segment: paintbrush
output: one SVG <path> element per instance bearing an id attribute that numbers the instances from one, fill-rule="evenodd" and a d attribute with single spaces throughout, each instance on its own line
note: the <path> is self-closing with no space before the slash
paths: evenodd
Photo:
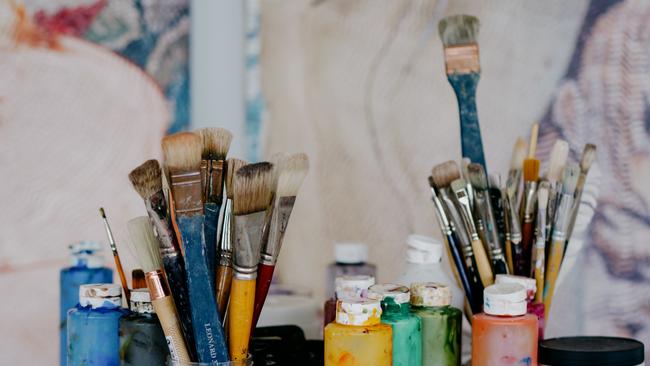
<path id="1" fill-rule="evenodd" d="M 574 201 L 574 195 L 579 175 L 580 175 L 580 168 L 574 164 L 568 164 L 564 170 L 564 177 L 562 185 L 563 190 L 557 207 L 551 240 L 551 246 L 548 259 L 545 280 L 544 297 L 545 315 L 548 320 L 548 317 L 557 279 L 564 254 L 565 243 L 567 239 L 567 232 L 572 208 Z"/>
<path id="2" fill-rule="evenodd" d="M 466 230 L 470 237 L 472 249 L 476 260 L 478 270 L 483 286 L 486 287 L 492 284 L 494 280 L 493 272 L 486 252 L 483 244 L 480 239 L 473 219 L 466 188 L 466 182 L 462 179 L 456 179 L 451 184 L 451 189 L 454 195 L 454 201 L 460 213 Z"/>
<path id="3" fill-rule="evenodd" d="M 461 161 L 461 175 L 462 179 L 464 179 L 467 184 L 466 188 L 468 194 L 470 205 L 473 212 L 475 208 L 474 206 L 475 200 L 474 188 L 472 185 L 469 176 L 468 166 L 473 162 L 468 158 L 464 157 Z"/>
<path id="4" fill-rule="evenodd" d="M 204 220 L 200 172 L 202 145 L 201 137 L 187 131 L 164 137 L 162 143 L 163 152 L 169 172 L 171 188 L 171 197 L 173 198 L 177 224 L 182 240 L 188 288 L 197 354 L 198 362 L 223 362 L 228 361 L 227 349 L 211 283 L 213 279 L 208 271 L 205 253 Z"/>
<path id="5" fill-rule="evenodd" d="M 159 320 L 169 347 L 172 361 L 181 362 L 192 362 L 182 335 L 182 331 L 175 304 L 166 278 L 163 273 L 163 266 L 160 254 L 159 243 L 155 237 L 148 217 L 142 216 L 130 220 L 127 225 L 131 240 L 131 244 L 137 259 L 145 274 L 145 280 L 151 296 L 151 301 Z"/>
<path id="6" fill-rule="evenodd" d="M 226 164 L 225 159 L 232 140 L 232 135 L 230 131 L 222 128 L 203 128 L 196 132 L 201 136 L 203 149 L 201 156 L 201 173 L 204 190 L 203 196 L 205 221 L 204 232 L 206 244 L 206 260 L 211 279 L 212 285 L 215 278 L 215 265 L 217 258 L 218 238 L 217 234 L 218 230 L 219 219 L 223 198 L 223 189 Z"/>
<path id="7" fill-rule="evenodd" d="M 593 144 L 589 143 L 584 146 L 579 166 L 580 166 L 580 174 L 577 183 L 575 193 L 575 201 L 571 211 L 569 225 L 567 231 L 567 241 L 571 237 L 577 216 L 578 211 L 587 176 L 590 169 L 597 156 L 597 147 Z"/>
<path id="8" fill-rule="evenodd" d="M 164 193 L 162 172 L 159 162 L 154 159 L 149 159 L 129 173 L 129 179 L 135 190 L 143 199 L 147 213 L 155 230 L 167 280 L 170 286 L 176 307 L 178 311 L 184 338 L 191 358 L 195 360 L 195 346 L 185 266 L 176 234 L 172 226 L 170 214 Z"/>
<path id="9" fill-rule="evenodd" d="M 522 173 L 523 163 L 526 157 L 527 151 L 527 143 L 522 137 L 518 137 L 513 148 L 513 152 L 511 158 L 508 176 L 506 183 L 506 191 L 511 201 L 515 205 L 512 207 L 519 207 L 521 191 L 520 186 L 522 178 Z"/>
<path id="10" fill-rule="evenodd" d="M 563 140 L 557 140 L 554 145 L 551 152 L 548 171 L 545 179 L 550 183 L 549 200 L 547 209 L 546 230 L 546 237 L 549 238 L 551 234 L 553 221 L 558 199 L 562 192 L 562 180 L 564 167 L 567 161 L 569 150 L 569 146 L 567 142 Z"/>
<path id="11" fill-rule="evenodd" d="M 225 184 L 226 198 L 223 215 L 219 245 L 215 282 L 216 298 L 218 309 L 222 321 L 225 321 L 227 305 L 229 300 L 233 274 L 233 255 L 234 231 L 232 214 L 234 193 L 234 175 L 239 169 L 247 164 L 246 161 L 238 159 L 228 159 L 227 164 Z"/>
<path id="12" fill-rule="evenodd" d="M 479 28 L 479 18 L 467 15 L 457 15 L 443 18 L 438 25 L 438 30 L 444 46 L 445 63 L 448 80 L 455 92 L 459 108 L 462 156 L 469 158 L 472 162 L 481 164 L 487 172 L 476 106 L 476 89 L 480 75 L 479 50 L 476 40 Z"/>
<path id="13" fill-rule="evenodd" d="M 99 207 L 99 211 L 103 221 L 105 229 L 112 252 L 114 259 L 115 264 L 118 274 L 120 278 L 121 284 L 125 297 L 127 304 L 127 308 L 130 308 L 130 292 L 125 274 L 118 252 L 114 238 L 103 207 Z"/>
<path id="14" fill-rule="evenodd" d="M 477 314 L 482 311 L 482 300 L 479 301 L 480 296 L 481 288 L 475 288 L 472 283 L 480 284 L 480 278 L 474 267 L 466 268 L 464 262 L 465 258 L 461 249 L 461 244 L 454 230 L 447 211 L 440 198 L 432 177 L 430 176 L 428 180 L 431 189 L 432 197 L 437 214 L 438 222 L 447 246 L 449 255 L 458 281 L 462 286 L 468 303 L 472 313 Z M 471 244 L 469 249 L 471 252 Z"/>
<path id="15" fill-rule="evenodd" d="M 234 178 L 234 203 L 233 207 L 235 235 L 234 258 L 234 272 L 231 289 L 230 302 L 228 309 L 228 327 L 230 356 L 233 361 L 238 361 L 246 359 L 248 352 L 253 316 L 255 291 L 258 265 L 260 258 L 263 231 L 272 197 L 271 189 L 273 177 L 272 164 L 267 162 L 246 165 L 237 171 Z"/>
<path id="16" fill-rule="evenodd" d="M 487 177 L 482 166 L 475 163 L 468 164 L 468 173 L 471 184 L 474 188 L 475 200 L 474 216 L 478 228 L 482 233 L 483 241 L 487 247 L 489 257 L 492 263 L 492 267 L 495 274 L 507 274 L 508 272 L 506 260 L 503 253 L 502 245 L 497 232 L 496 221 L 493 211 L 489 193 Z"/>
<path id="17" fill-rule="evenodd" d="M 309 169 L 309 163 L 307 155 L 303 153 L 289 155 L 281 165 L 281 170 L 278 174 L 275 195 L 273 199 L 271 219 L 268 228 L 268 240 L 263 244 L 260 262 L 258 266 L 258 277 L 256 282 L 255 301 L 252 330 L 255 328 L 263 307 L 272 280 L 273 274 L 291 213 L 294 206 L 297 194 Z"/>
<path id="18" fill-rule="evenodd" d="M 493 213 L 496 222 L 496 226 L 499 242 L 501 244 L 502 250 L 505 248 L 506 239 L 505 235 L 506 233 L 505 216 L 501 180 L 501 176 L 498 174 L 490 174 L 488 177 L 488 190 Z"/>
<path id="19" fill-rule="evenodd" d="M 506 260 L 508 265 L 509 273 L 514 273 L 514 253 L 518 253 L 521 252 L 521 242 L 522 238 L 520 222 L 516 207 L 516 198 L 506 188 L 506 192 L 503 196 L 503 200 L 506 232 L 505 236 L 506 240 L 505 246 L 506 252 Z"/>
<path id="20" fill-rule="evenodd" d="M 545 248 L 547 239 L 546 234 L 546 230 L 547 206 L 549 201 L 550 183 L 546 181 L 542 181 L 537 192 L 537 201 L 538 205 L 537 214 L 537 223 L 536 227 L 537 233 L 533 258 L 532 262 L 534 263 L 533 270 L 533 277 L 535 277 L 537 290 L 535 296 L 535 303 L 543 303 L 543 296 L 545 269 Z"/>
<path id="21" fill-rule="evenodd" d="M 520 211 L 520 219 L 522 223 L 522 239 L 521 244 L 515 252 L 513 249 L 513 263 L 515 275 L 526 276 L 530 275 L 532 248 L 534 240 L 534 223 L 537 182 L 539 178 L 540 161 L 535 158 L 538 130 L 538 124 L 534 123 L 532 129 L 528 155 L 523 164 L 524 191 L 522 203 Z"/>
<path id="22" fill-rule="evenodd" d="M 131 273 L 132 274 L 131 289 L 135 290 L 136 289 L 147 288 L 144 275 L 144 271 L 141 269 L 133 269 Z"/>

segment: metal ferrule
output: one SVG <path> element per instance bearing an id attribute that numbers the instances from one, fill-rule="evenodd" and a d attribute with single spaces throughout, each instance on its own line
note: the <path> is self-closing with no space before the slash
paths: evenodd
<path id="1" fill-rule="evenodd" d="M 471 213 L 471 208 L 468 197 L 466 189 L 463 188 L 454 192 L 454 196 L 458 204 L 460 213 L 463 219 L 464 224 L 466 229 L 472 240 L 480 240 L 476 228 L 476 226 Z"/>
<path id="2" fill-rule="evenodd" d="M 493 259 L 498 258 L 503 256 L 500 241 L 497 230 L 496 223 L 492 208 L 488 191 L 476 191 L 476 206 L 484 226 L 484 234 L 486 242 L 490 250 L 490 255 Z"/>
<path id="3" fill-rule="evenodd" d="M 519 218 L 517 214 L 513 208 L 508 195 L 505 195 L 506 199 L 504 201 L 505 205 L 504 206 L 507 216 L 506 221 L 507 219 L 509 239 L 511 243 L 516 245 L 521 242 L 522 238 L 521 228 Z"/>
<path id="4" fill-rule="evenodd" d="M 223 188 L 225 168 L 225 162 L 222 160 L 209 160 L 210 165 L 206 194 L 206 202 L 221 203 L 223 199 Z"/>
<path id="5" fill-rule="evenodd" d="M 235 271 L 235 277 L 242 279 L 252 279 L 256 278 L 257 272 L 257 266 L 259 262 L 262 240 L 262 236 L 267 215 L 266 210 L 246 215 L 234 215 L 234 262 L 233 267 Z"/>
<path id="6" fill-rule="evenodd" d="M 537 231 L 536 246 L 544 246 L 547 238 L 546 233 L 546 219 L 547 209 L 539 209 L 537 217 L 537 224 L 536 222 Z"/>
<path id="7" fill-rule="evenodd" d="M 437 196 L 436 191 L 433 187 L 431 187 L 432 199 L 437 212 L 437 216 L 440 227 L 444 235 L 451 235 L 452 231 L 452 228 L 441 201 L 439 197 Z"/>
<path id="8" fill-rule="evenodd" d="M 167 207 L 163 192 L 159 191 L 145 201 L 145 204 L 148 215 L 153 225 L 154 231 L 158 239 L 161 256 L 166 257 L 174 256 L 178 254 L 178 248 L 175 235 L 171 227 L 166 213 L 167 211 Z"/>
<path id="9" fill-rule="evenodd" d="M 547 238 L 550 237 L 553 223 L 555 218 L 555 214 L 560 198 L 562 194 L 562 182 L 559 181 L 554 183 L 549 191 L 549 199 L 547 209 L 546 232 Z"/>
<path id="10" fill-rule="evenodd" d="M 232 234 L 234 222 L 233 217 L 233 201 L 231 198 L 227 198 L 224 207 L 224 212 L 222 226 L 223 230 L 221 240 L 219 244 L 220 246 L 218 250 L 232 253 L 233 241 L 234 239 Z"/>
<path id="11" fill-rule="evenodd" d="M 478 43 L 468 43 L 470 44 L 451 45 L 445 46 L 444 51 L 446 70 L 447 75 L 455 73 L 462 74 L 477 72 L 476 73 L 480 72 L 479 54 Z"/>
<path id="12" fill-rule="evenodd" d="M 158 270 L 145 273 L 145 280 L 150 293 L 150 296 L 152 301 L 160 299 L 169 296 L 171 293 L 169 286 L 165 277 L 164 276 L 162 269 L 158 269 Z"/>
<path id="13" fill-rule="evenodd" d="M 527 181 L 525 184 L 524 195 L 522 207 L 522 213 L 521 217 L 523 222 L 528 223 L 532 222 L 534 218 L 536 199 L 537 182 L 531 181 Z"/>
<path id="14" fill-rule="evenodd" d="M 296 196 L 288 196 L 286 197 L 279 197 L 275 200 L 270 223 L 268 240 L 263 251 L 264 254 L 272 258 L 273 263 L 266 263 L 269 264 L 274 264 L 279 254 L 282 245 L 283 239 L 296 198 Z"/>
<path id="15" fill-rule="evenodd" d="M 206 200 L 207 196 L 208 187 L 209 173 L 209 160 L 203 159 L 201 162 L 200 169 L 200 173 L 202 192 L 202 197 L 204 201 Z"/>
<path id="16" fill-rule="evenodd" d="M 466 185 L 467 195 L 468 195 L 470 207 L 473 212 L 474 209 L 476 192 L 470 182 L 468 181 Z"/>
<path id="17" fill-rule="evenodd" d="M 560 200 L 559 204 L 557 207 L 553 229 L 552 238 L 553 241 L 562 241 L 567 239 L 567 232 L 571 211 L 573 204 L 574 200 L 572 195 L 562 194 Z"/>
<path id="18" fill-rule="evenodd" d="M 464 223 L 460 213 L 453 201 L 449 188 L 440 189 L 441 200 L 451 224 L 452 230 L 456 233 L 459 240 L 462 245 L 462 251 L 467 256 L 466 250 L 471 253 L 471 241 L 468 233 L 464 228 Z"/>
<path id="19" fill-rule="evenodd" d="M 175 211 L 178 216 L 191 216 L 203 214 L 203 195 L 201 183 L 201 173 L 199 169 L 195 171 L 170 171 L 171 186 L 175 207 Z"/>

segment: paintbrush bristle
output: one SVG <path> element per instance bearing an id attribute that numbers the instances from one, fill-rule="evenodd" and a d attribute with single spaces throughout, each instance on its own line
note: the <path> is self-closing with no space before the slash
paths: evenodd
<path id="1" fill-rule="evenodd" d="M 541 209 L 545 210 L 547 208 L 549 195 L 550 185 L 548 181 L 542 181 L 539 186 L 537 193 L 537 196 L 538 208 Z"/>
<path id="2" fill-rule="evenodd" d="M 160 254 L 159 244 L 154 234 L 149 218 L 145 216 L 141 216 L 130 220 L 127 222 L 127 226 L 130 238 L 131 244 L 141 268 L 145 273 L 148 272 L 155 271 L 162 268 L 162 262 Z"/>
<path id="3" fill-rule="evenodd" d="M 244 160 L 235 158 L 231 158 L 227 160 L 227 172 L 225 182 L 227 198 L 232 199 L 234 198 L 234 187 L 233 183 L 234 179 L 234 174 L 241 168 L 248 163 Z"/>
<path id="4" fill-rule="evenodd" d="M 564 194 L 573 195 L 575 191 L 577 183 L 580 173 L 580 167 L 576 164 L 568 164 L 564 170 L 564 175 L 562 185 L 562 189 Z"/>
<path id="5" fill-rule="evenodd" d="M 525 139 L 519 136 L 516 141 L 514 146 L 510 164 L 510 170 L 521 170 L 523 166 L 523 163 L 526 157 L 527 151 L 527 144 Z"/>
<path id="6" fill-rule="evenodd" d="M 488 179 L 489 186 L 490 188 L 501 189 L 501 175 L 497 173 L 492 173 L 494 174 L 489 174 Z"/>
<path id="7" fill-rule="evenodd" d="M 272 172 L 273 164 L 266 162 L 247 165 L 241 168 L 235 173 L 234 180 L 234 204 L 233 213 L 236 215 L 243 215 L 266 210 L 270 203 L 273 193 L 271 189 L 273 176 Z"/>
<path id="8" fill-rule="evenodd" d="M 468 175 L 469 175 L 468 168 L 469 164 L 471 164 L 471 160 L 469 158 L 465 157 L 461 159 L 461 165 L 460 163 L 461 171 L 461 175 L 463 179 L 468 180 L 469 180 Z"/>
<path id="9" fill-rule="evenodd" d="M 202 142 L 200 135 L 190 132 L 182 132 L 164 137 L 162 141 L 162 145 L 163 153 L 167 167 L 171 170 L 178 170 L 182 171 L 199 170 L 201 162 Z"/>
<path id="10" fill-rule="evenodd" d="M 568 156 L 569 150 L 569 146 L 567 142 L 563 140 L 559 139 L 555 143 L 552 149 L 551 153 L 547 178 L 549 182 L 553 183 L 557 182 L 562 179 L 563 169 L 566 164 Z"/>
<path id="11" fill-rule="evenodd" d="M 593 144 L 589 143 L 585 145 L 583 150 L 580 162 L 580 168 L 583 174 L 587 174 L 591 166 L 595 160 L 597 155 L 597 147 Z"/>
<path id="12" fill-rule="evenodd" d="M 460 178 L 460 171 L 457 163 L 452 160 L 437 165 L 432 168 L 432 177 L 436 188 L 439 189 L 445 188 L 450 186 L 451 182 L 455 180 Z"/>
<path id="13" fill-rule="evenodd" d="M 523 166 L 523 173 L 524 181 L 531 182 L 535 182 L 538 180 L 539 176 L 540 164 L 540 160 L 536 159 L 525 159 Z"/>
<path id="14" fill-rule="evenodd" d="M 303 153 L 291 154 L 284 162 L 282 169 L 278 177 L 276 191 L 276 196 L 281 197 L 285 197 L 296 196 L 309 169 L 309 161 L 307 155 Z"/>
<path id="15" fill-rule="evenodd" d="M 145 162 L 133 170 L 129 174 L 129 179 L 137 193 L 145 200 L 146 200 L 162 190 L 162 175 L 160 166 L 158 161 L 154 159 L 150 159 Z"/>
<path id="16" fill-rule="evenodd" d="M 475 43 L 477 38 L 480 25 L 478 18 L 470 15 L 454 15 L 443 18 L 438 24 L 438 29 L 440 37 L 445 46 Z"/>
<path id="17" fill-rule="evenodd" d="M 461 191 L 466 191 L 466 189 L 467 185 L 465 180 L 461 178 L 459 179 L 457 179 L 451 182 L 450 186 L 452 190 L 452 191 L 457 192 Z"/>
<path id="18" fill-rule="evenodd" d="M 471 184 L 475 189 L 480 190 L 487 190 L 488 186 L 487 177 L 482 165 L 475 163 L 470 163 L 467 167 L 467 171 L 469 180 Z"/>
<path id="19" fill-rule="evenodd" d="M 202 158 L 212 160 L 224 160 L 228 152 L 233 136 L 231 132 L 222 128 L 203 128 L 196 131 L 201 136 L 202 142 Z"/>
<path id="20" fill-rule="evenodd" d="M 530 139 L 528 147 L 528 158 L 531 159 L 535 158 L 536 151 L 538 139 L 539 128 L 539 124 L 536 122 L 532 124 Z"/>

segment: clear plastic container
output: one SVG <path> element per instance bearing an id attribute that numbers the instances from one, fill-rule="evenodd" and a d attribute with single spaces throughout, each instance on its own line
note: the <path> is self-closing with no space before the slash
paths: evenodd
<path id="1" fill-rule="evenodd" d="M 335 281 L 337 277 L 353 275 L 364 275 L 371 276 L 376 278 L 376 265 L 367 262 L 368 258 L 368 248 L 365 244 L 355 243 L 337 243 L 334 248 L 335 262 L 328 265 L 327 271 L 326 298 L 330 299 L 335 297 Z"/>

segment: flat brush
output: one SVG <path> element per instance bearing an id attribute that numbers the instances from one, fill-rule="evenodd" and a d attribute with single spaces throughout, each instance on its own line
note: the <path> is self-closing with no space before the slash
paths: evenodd
<path id="1" fill-rule="evenodd" d="M 158 241 L 155 237 L 148 217 L 142 216 L 130 220 L 127 225 L 131 240 L 131 244 L 140 265 L 145 273 L 145 280 L 151 297 L 151 301 L 159 320 L 169 347 L 172 361 L 181 362 L 191 362 L 188 350 L 183 338 L 181 326 L 177 311 L 171 292 L 170 287 L 163 272 L 163 266 L 160 254 Z"/>
<path id="2" fill-rule="evenodd" d="M 492 267 L 495 274 L 507 274 L 508 270 L 501 243 L 497 232 L 496 221 L 493 211 L 489 193 L 487 177 L 481 165 L 473 163 L 468 165 L 468 173 L 471 184 L 474 188 L 475 201 L 474 214 L 475 220 L 483 241 L 487 247 L 489 257 L 492 263 Z"/>
<path id="3" fill-rule="evenodd" d="M 130 307 L 130 292 L 124 270 L 118 253 L 116 244 L 109 224 L 103 207 L 99 207 L 99 211 L 102 218 L 109 242 L 114 259 L 115 265 L 118 273 L 125 298 L 127 303 L 127 307 L 131 308 Z"/>
<path id="4" fill-rule="evenodd" d="M 496 221 L 496 226 L 499 242 L 503 250 L 505 249 L 506 237 L 506 231 L 505 216 L 501 180 L 501 176 L 498 174 L 490 174 L 488 178 L 488 190 L 493 213 Z"/>
<path id="5" fill-rule="evenodd" d="M 506 191 L 511 201 L 514 205 L 513 207 L 519 207 L 520 195 L 521 191 L 520 186 L 522 178 L 522 173 L 523 163 L 526 157 L 527 151 L 527 143 L 522 137 L 518 137 L 513 148 L 513 152 L 511 158 L 508 176 L 506 183 Z"/>
<path id="6" fill-rule="evenodd" d="M 163 152 L 169 172 L 171 188 L 171 195 L 173 199 L 177 225 L 181 236 L 184 253 L 185 266 L 190 300 L 192 321 L 198 361 L 204 363 L 228 361 L 227 349 L 211 283 L 213 279 L 208 270 L 205 254 L 204 222 L 200 165 L 201 165 L 202 139 L 197 135 L 187 131 L 164 137 L 162 143 Z"/>
<path id="7" fill-rule="evenodd" d="M 546 234 L 546 219 L 547 215 L 546 211 L 549 200 L 550 182 L 544 181 L 540 183 L 537 193 L 538 210 L 537 215 L 537 223 L 536 228 L 537 234 L 535 244 L 533 259 L 533 276 L 536 281 L 536 286 L 537 290 L 535 296 L 535 303 L 543 303 L 543 296 L 545 269 L 545 247 L 547 239 Z"/>
<path id="8" fill-rule="evenodd" d="M 466 188 L 468 194 L 470 205 L 473 211 L 474 211 L 475 198 L 474 189 L 469 176 L 469 172 L 468 167 L 473 162 L 468 158 L 464 157 L 461 161 L 461 172 L 462 172 L 461 176 L 465 181 L 467 183 Z"/>
<path id="9" fill-rule="evenodd" d="M 578 210 L 588 173 L 597 155 L 597 149 L 596 145 L 588 143 L 584 147 L 579 165 L 580 167 L 580 175 L 579 175 L 576 187 L 574 204 L 571 210 L 569 225 L 567 231 L 567 241 L 571 237 L 577 216 Z"/>
<path id="10" fill-rule="evenodd" d="M 455 92 L 459 108 L 462 156 L 469 158 L 472 162 L 481 164 L 487 172 L 476 106 L 476 89 L 480 75 L 479 50 L 476 40 L 479 28 L 478 18 L 467 15 L 456 15 L 443 18 L 438 25 L 438 30 L 444 46 L 445 63 L 448 80 Z"/>
<path id="11" fill-rule="evenodd" d="M 518 251 L 513 251 L 513 258 L 514 274 L 522 276 L 530 276 L 532 249 L 534 238 L 534 224 L 537 182 L 539 178 L 540 161 L 535 158 L 538 130 L 538 124 L 534 122 L 532 130 L 528 156 L 524 161 L 523 167 L 524 189 L 524 193 L 520 213 L 522 232 L 522 241 Z"/>
<path id="12" fill-rule="evenodd" d="M 201 172 L 204 191 L 203 195 L 205 220 L 204 232 L 206 244 L 206 251 L 205 255 L 209 273 L 211 274 L 212 283 L 214 286 L 215 272 L 215 267 L 217 259 L 218 238 L 217 234 L 218 230 L 219 219 L 223 198 L 223 190 L 225 171 L 226 167 L 225 160 L 232 138 L 232 134 L 228 130 L 221 128 L 204 128 L 196 131 L 201 136 L 203 149 L 201 156 Z"/>
<path id="13" fill-rule="evenodd" d="M 562 192 L 562 183 L 563 171 L 568 158 L 569 146 L 567 142 L 563 140 L 557 140 L 554 145 L 551 152 L 548 171 L 545 179 L 550 183 L 549 200 L 547 209 L 546 230 L 546 237 L 549 238 L 551 234 L 553 221 L 558 199 Z"/>
<path id="14" fill-rule="evenodd" d="M 234 178 L 234 202 L 233 206 L 235 235 L 234 260 L 234 272 L 231 289 L 230 302 L 228 309 L 229 350 L 232 361 L 241 361 L 247 357 L 252 325 L 258 264 L 260 260 L 260 255 L 263 231 L 272 197 L 272 192 L 271 188 L 273 179 L 272 164 L 264 162 L 245 166 L 237 171 Z"/>
<path id="15" fill-rule="evenodd" d="M 516 198 L 506 191 L 506 192 L 503 196 L 503 200 L 506 231 L 506 241 L 505 245 L 506 255 L 506 259 L 510 273 L 515 273 L 514 259 L 515 255 L 514 253 L 521 253 L 521 244 L 522 238 L 520 222 L 516 207 Z"/>
<path id="16" fill-rule="evenodd" d="M 163 175 L 159 162 L 154 159 L 149 159 L 129 173 L 129 179 L 135 190 L 143 199 L 147 213 L 155 230 L 158 240 L 159 250 L 167 280 L 171 290 L 181 323 L 184 338 L 191 358 L 195 360 L 195 346 L 185 265 L 176 234 L 173 228 L 163 187 Z"/>
<path id="17" fill-rule="evenodd" d="M 235 159 L 228 159 L 226 165 L 227 165 L 225 182 L 226 200 L 223 212 L 223 218 L 220 237 L 218 255 L 218 260 L 216 269 L 215 282 L 216 300 L 219 314 L 222 320 L 225 321 L 227 305 L 229 300 L 233 274 L 233 249 L 234 235 L 232 234 L 234 230 L 233 226 L 234 224 L 232 216 L 234 192 L 234 174 L 242 167 L 246 165 L 245 160 Z"/>

